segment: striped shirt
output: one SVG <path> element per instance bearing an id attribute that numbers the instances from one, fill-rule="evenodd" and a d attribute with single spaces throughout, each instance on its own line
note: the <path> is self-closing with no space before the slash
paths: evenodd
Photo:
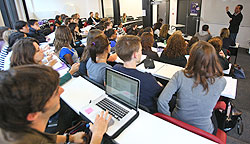
<path id="1" fill-rule="evenodd" d="M 8 46 L 6 45 L 4 45 L 0 53 L 0 70 L 4 70 L 4 65 L 5 59 L 8 54 Z"/>

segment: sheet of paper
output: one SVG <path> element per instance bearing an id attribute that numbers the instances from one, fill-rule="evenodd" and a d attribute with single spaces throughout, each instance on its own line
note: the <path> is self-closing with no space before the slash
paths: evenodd
<path id="1" fill-rule="evenodd" d="M 183 68 L 178 66 L 167 64 L 166 64 L 158 70 L 155 74 L 155 76 L 157 76 L 163 78 L 167 80 L 171 79 L 174 74 L 178 71 L 183 69 Z"/>
<path id="2" fill-rule="evenodd" d="M 233 99 L 235 99 L 236 95 L 237 83 L 237 79 L 233 79 L 232 77 L 224 76 L 224 79 L 225 77 L 227 83 L 225 88 L 221 94 L 222 96 L 227 97 Z"/>

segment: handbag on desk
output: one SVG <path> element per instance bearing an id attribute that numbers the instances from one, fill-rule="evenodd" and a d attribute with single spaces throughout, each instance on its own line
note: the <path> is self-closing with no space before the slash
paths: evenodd
<path id="1" fill-rule="evenodd" d="M 243 69 L 240 65 L 236 64 L 234 64 L 232 70 L 233 77 L 237 79 L 245 79 L 246 77 Z"/>
<path id="2" fill-rule="evenodd" d="M 154 69 L 155 67 L 153 59 L 146 58 L 144 61 L 144 67 L 147 69 Z"/>

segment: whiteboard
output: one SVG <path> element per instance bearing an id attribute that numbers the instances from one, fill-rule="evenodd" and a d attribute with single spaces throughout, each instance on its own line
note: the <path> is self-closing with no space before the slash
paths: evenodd
<path id="1" fill-rule="evenodd" d="M 229 25 L 229 21 L 230 19 L 227 14 L 225 9 L 227 5 L 228 7 L 229 5 L 229 10 L 233 15 L 235 7 L 239 4 L 243 5 L 243 10 L 241 11 L 243 15 L 243 19 L 240 26 L 246 27 L 250 27 L 250 0 L 202 0 L 201 15 L 201 19 L 206 23 L 220 24 Z"/>

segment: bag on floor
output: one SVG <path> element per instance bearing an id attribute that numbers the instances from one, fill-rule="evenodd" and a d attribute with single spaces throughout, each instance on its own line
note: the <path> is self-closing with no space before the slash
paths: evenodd
<path id="1" fill-rule="evenodd" d="M 233 77 L 237 79 L 245 79 L 246 77 L 243 69 L 240 65 L 236 64 L 234 64 L 232 70 Z"/>
<path id="2" fill-rule="evenodd" d="M 236 109 L 236 108 L 232 101 L 229 101 L 228 104 L 226 112 L 226 118 L 225 122 L 224 131 L 227 132 L 231 130 L 236 126 L 237 132 L 240 136 L 241 135 L 243 131 L 243 127 L 242 116 L 241 118 L 242 112 L 240 110 Z"/>

